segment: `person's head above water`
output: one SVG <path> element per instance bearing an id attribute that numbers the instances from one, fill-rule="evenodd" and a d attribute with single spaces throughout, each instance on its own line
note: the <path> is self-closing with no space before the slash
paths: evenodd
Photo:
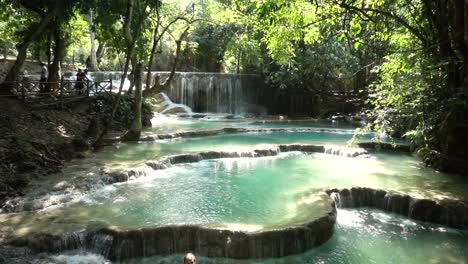
<path id="1" fill-rule="evenodd" d="M 187 253 L 184 257 L 184 262 L 182 263 L 187 264 L 196 264 L 196 259 L 195 255 L 191 253 Z"/>

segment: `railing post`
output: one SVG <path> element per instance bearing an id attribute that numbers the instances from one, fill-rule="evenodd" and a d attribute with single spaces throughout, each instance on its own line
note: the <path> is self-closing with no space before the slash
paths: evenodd
<path id="1" fill-rule="evenodd" d="M 60 108 L 63 108 L 63 95 L 64 83 L 64 79 L 62 75 L 60 83 L 60 91 L 59 98 Z"/>
<path id="2" fill-rule="evenodd" d="M 24 85 L 21 85 L 20 87 L 19 82 L 16 82 L 16 90 L 18 93 L 18 88 L 21 87 L 21 91 L 22 97 L 23 102 L 26 102 L 25 95 Z"/>
<path id="3" fill-rule="evenodd" d="M 112 94 L 113 82 L 112 76 L 111 75 L 110 82 L 110 94 Z"/>

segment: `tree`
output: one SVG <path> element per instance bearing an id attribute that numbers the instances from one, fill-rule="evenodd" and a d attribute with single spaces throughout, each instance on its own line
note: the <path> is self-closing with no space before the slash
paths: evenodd
<path id="1" fill-rule="evenodd" d="M 89 31 L 91 47 L 89 59 L 89 65 L 87 65 L 90 71 L 99 71 L 98 65 L 97 54 L 96 39 L 95 34 L 94 13 L 92 8 L 91 10 L 90 8 L 88 17 Z"/>
<path id="2" fill-rule="evenodd" d="M 17 49 L 18 53 L 16 61 L 8 73 L 4 81 L 0 86 L 0 95 L 11 95 L 12 93 L 13 84 L 18 78 L 21 69 L 26 59 L 28 47 L 36 40 L 39 38 L 46 28 L 60 11 L 63 5 L 62 1 L 56 1 L 52 3 L 46 4 L 39 0 L 25 1 L 27 0 L 17 0 L 12 4 L 18 8 L 22 7 L 28 12 L 35 13 L 36 20 L 33 20 L 24 32 L 21 32 L 22 38 L 17 45 Z"/>
<path id="3" fill-rule="evenodd" d="M 372 5 L 360 6 L 350 1 L 337 2 L 340 7 L 369 21 L 374 25 L 380 24 L 383 19 L 391 22 L 399 28 L 399 34 L 393 37 L 393 44 L 408 49 L 404 54 L 396 53 L 386 57 L 386 62 L 379 68 L 380 78 L 372 91 L 372 104 L 379 109 L 380 116 L 377 116 L 374 128 L 379 130 L 400 129 L 401 119 L 410 120 L 411 125 L 402 129 L 402 133 L 411 130 L 408 134 L 412 137 L 427 164 L 439 169 L 460 171 L 461 160 L 466 159 L 468 154 L 461 150 L 468 145 L 461 135 L 467 132 L 464 128 L 468 122 L 468 107 L 465 89 L 468 78 L 467 67 L 468 57 L 467 25 L 468 19 L 466 15 L 467 5 L 466 1 L 449 0 L 441 1 L 423 1 L 414 2 L 398 1 L 394 3 L 371 1 Z M 404 89 L 394 85 L 397 83 L 401 84 Z"/>

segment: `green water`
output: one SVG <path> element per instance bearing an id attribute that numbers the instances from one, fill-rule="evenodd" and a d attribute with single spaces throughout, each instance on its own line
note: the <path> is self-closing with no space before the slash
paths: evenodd
<path id="1" fill-rule="evenodd" d="M 400 216 L 380 212 L 379 210 L 339 210 L 335 233 L 331 239 L 323 245 L 300 255 L 278 259 L 260 260 L 245 260 L 213 259 L 201 257 L 197 257 L 197 263 L 244 264 L 265 263 L 263 264 L 311 263 L 395 263 L 416 264 L 439 263 L 468 263 L 468 233 L 460 231 L 413 221 Z M 164 257 L 155 257 L 129 261 L 125 264 L 159 264 L 182 263 L 183 255 Z"/>
<path id="2" fill-rule="evenodd" d="M 200 119 L 180 118 L 170 117 L 159 115 L 152 119 L 152 128 L 148 129 L 144 132 L 145 135 L 158 134 L 162 134 L 186 131 L 214 130 L 226 127 L 232 127 L 253 128 L 257 127 L 266 128 L 290 128 L 295 127 L 308 128 L 312 127 L 321 128 L 340 128 L 353 129 L 357 126 L 342 122 L 335 122 L 324 120 L 300 120 L 296 121 L 282 120 L 261 120 L 245 118 L 241 119 L 220 119 L 215 116 L 211 119 L 204 118 Z"/>
<path id="3" fill-rule="evenodd" d="M 170 224 L 196 224 L 252 231 L 307 222 L 322 214 L 328 209 L 327 200 L 320 196 L 321 191 L 328 188 L 353 187 L 357 186 L 402 191 L 417 196 L 437 198 L 464 198 L 468 185 L 459 178 L 437 173 L 431 170 L 420 167 L 417 160 L 408 155 L 385 153 L 375 153 L 372 158 L 346 158 L 324 154 L 305 155 L 292 153 L 269 158 L 244 158 L 213 160 L 190 164 L 179 165 L 166 170 L 153 171 L 149 169 L 150 176 L 126 183 L 108 186 L 86 197 L 86 201 L 64 209 L 63 215 L 73 215 L 79 212 L 76 217 L 84 222 L 88 219 L 98 220 L 112 226 L 127 227 L 156 226 Z"/>
<path id="4" fill-rule="evenodd" d="M 153 127 L 143 133 L 147 136 L 185 131 L 214 130 L 228 127 L 258 129 L 259 128 L 318 128 L 313 132 L 284 132 L 262 133 L 245 133 L 221 135 L 208 137 L 165 140 L 161 140 L 154 142 L 128 143 L 121 143 L 114 146 L 107 147 L 97 153 L 89 153 L 87 160 L 75 161 L 68 166 L 75 166 L 81 163 L 86 165 L 90 162 L 105 165 L 110 168 L 123 168 L 135 166 L 142 162 L 163 156 L 190 152 L 214 150 L 227 151 L 236 151 L 251 150 L 257 148 L 271 147 L 273 145 L 293 143 L 346 145 L 352 141 L 355 126 L 348 124 L 321 120 L 299 121 L 267 121 L 248 119 L 233 120 L 219 119 L 210 120 L 204 119 L 190 119 L 159 116 L 153 120 Z M 362 135 L 362 140 L 370 140 L 376 136 L 373 134 Z M 335 131 L 322 131 L 323 128 L 331 129 Z"/>
<path id="5" fill-rule="evenodd" d="M 250 159 L 246 158 L 213 160 L 190 164 L 181 164 L 166 170 L 148 170 L 150 175 L 130 182 L 105 186 L 97 186 L 91 192 L 78 195 L 78 202 L 62 208 L 47 210 L 32 214 L 22 214 L 0 220 L 10 226 L 15 234 L 24 234 L 38 230 L 48 230 L 52 233 L 79 229 L 94 225 L 133 228 L 171 224 L 193 224 L 247 231 L 255 231 L 300 224 L 320 216 L 329 209 L 328 198 L 323 195 L 323 189 L 346 187 L 371 187 L 405 192 L 419 197 L 467 199 L 468 182 L 461 177 L 436 172 L 421 166 L 419 161 L 410 155 L 383 152 L 371 154 L 371 158 L 346 158 L 322 154 L 307 155 L 296 153 L 282 154 L 276 157 Z M 467 254 L 464 250 L 468 244 L 465 233 L 410 221 L 404 218 L 371 210 L 339 210 L 337 231 L 330 241 L 318 248 L 300 255 L 277 260 L 243 261 L 201 258 L 198 263 L 467 263 Z M 35 184 L 59 186 L 64 178 L 70 182 L 79 183 L 100 175 L 97 171 L 102 167 L 125 169 L 143 165 L 144 161 L 174 154 L 209 150 L 240 151 L 292 143 L 345 145 L 353 137 L 353 130 L 338 125 L 336 132 L 297 132 L 232 134 L 200 138 L 126 144 L 106 148 L 101 152 L 89 154 L 87 158 L 70 163 L 65 169 L 65 176 L 50 177 Z M 217 129 L 224 127 L 331 127 L 320 122 L 264 123 L 239 122 L 235 121 L 171 120 L 145 133 L 149 134 L 179 131 Z M 58 257 L 78 263 L 104 263 L 103 258 L 84 253 L 76 255 L 63 255 Z M 180 263 L 181 256 L 170 256 L 136 260 L 128 263 Z M 47 195 L 46 199 L 61 200 L 62 196 L 48 193 L 47 188 L 36 188 L 37 195 Z M 366 135 L 365 140 L 371 139 L 372 135 Z"/>
<path id="6" fill-rule="evenodd" d="M 226 151 L 239 151 L 270 147 L 280 144 L 288 144 L 295 143 L 329 145 L 345 145 L 353 138 L 353 130 L 341 130 L 338 132 L 286 132 L 264 133 L 254 133 L 232 134 L 198 138 L 186 139 L 165 140 L 154 142 L 130 143 L 123 143 L 116 146 L 106 148 L 102 151 L 89 157 L 104 164 L 109 167 L 122 165 L 126 166 L 138 164 L 140 162 L 168 155 L 192 152 L 213 150 Z M 363 139 L 370 140 L 373 136 L 367 135 Z"/>
<path id="7" fill-rule="evenodd" d="M 468 232 L 456 230 L 410 220 L 404 217 L 375 210 L 364 209 L 356 210 L 339 209 L 335 232 L 331 239 L 323 245 L 302 254 L 278 259 L 248 260 L 241 260 L 210 258 L 197 256 L 197 263 L 214 264 L 257 264 L 321 263 L 325 264 L 344 263 L 356 264 L 367 263 L 394 263 L 417 264 L 437 263 L 456 264 L 468 263 Z M 68 252 L 60 255 L 52 256 L 52 259 L 59 260 L 67 263 L 106 264 L 111 262 L 102 257 L 88 252 Z M 182 263 L 183 255 L 173 255 L 135 259 L 123 262 L 123 264 L 173 264 Z"/>

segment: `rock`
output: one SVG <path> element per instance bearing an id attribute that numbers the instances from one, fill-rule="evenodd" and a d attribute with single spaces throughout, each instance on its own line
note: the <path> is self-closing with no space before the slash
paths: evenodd
<path id="1" fill-rule="evenodd" d="M 176 104 L 172 102 L 168 96 L 164 93 L 158 93 L 158 94 L 154 96 L 154 101 L 153 99 L 152 106 L 153 110 L 159 113 L 164 114 L 188 114 L 192 113 L 192 111 L 188 106 L 181 104 Z"/>
<path id="2" fill-rule="evenodd" d="M 93 116 L 89 123 L 88 128 L 86 132 L 86 135 L 89 137 L 95 137 L 99 136 L 99 131 L 101 131 L 101 125 L 100 118 L 95 116 Z"/>
<path id="3" fill-rule="evenodd" d="M 278 150 L 274 149 L 265 149 L 261 150 L 254 150 L 256 158 L 257 157 L 263 157 L 270 156 L 274 156 L 278 155 Z"/>
<path id="4" fill-rule="evenodd" d="M 199 153 L 200 157 L 201 156 L 203 160 L 213 159 L 217 159 L 224 158 L 230 156 L 228 152 L 227 152 L 210 151 L 206 152 Z"/>
<path id="5" fill-rule="evenodd" d="M 109 184 L 115 183 L 118 182 L 124 182 L 129 180 L 129 176 L 128 173 L 124 172 L 111 172 L 113 173 L 109 173 L 108 177 L 110 177 L 107 179 Z"/>
<path id="6" fill-rule="evenodd" d="M 200 114 L 196 113 L 198 114 L 193 114 L 191 117 L 195 119 L 205 118 L 207 115 L 208 114 Z"/>
<path id="7" fill-rule="evenodd" d="M 75 152 L 81 152 L 86 151 L 90 149 L 90 146 L 86 140 L 82 137 L 76 137 L 72 140 L 72 144 Z"/>
<path id="8" fill-rule="evenodd" d="M 223 132 L 226 133 L 243 133 L 248 132 L 248 129 L 242 128 L 226 127 L 227 128 L 223 128 Z"/>
<path id="9" fill-rule="evenodd" d="M 324 146 L 314 145 L 306 145 L 294 144 L 291 144 L 287 145 L 280 145 L 279 148 L 281 152 L 300 151 L 310 153 L 323 153 L 325 150 Z"/>
<path id="10" fill-rule="evenodd" d="M 191 109 L 184 105 L 175 104 L 168 107 L 159 113 L 164 114 L 175 114 L 186 113 L 190 113 L 191 111 Z"/>
<path id="11" fill-rule="evenodd" d="M 65 190 L 65 189 L 73 187 L 73 185 L 65 180 L 63 181 L 62 181 L 58 183 L 53 186 L 52 190 L 55 191 Z"/>
<path id="12" fill-rule="evenodd" d="M 183 154 L 179 155 L 169 156 L 168 159 L 169 160 L 171 164 L 188 163 L 192 163 L 201 161 L 202 159 L 201 155 L 197 154 Z"/>
<path id="13" fill-rule="evenodd" d="M 361 148 L 368 149 L 387 150 L 402 152 L 410 153 L 411 149 L 410 145 L 404 144 L 395 143 L 375 142 L 359 142 L 357 145 Z"/>
<path id="14" fill-rule="evenodd" d="M 170 161 L 166 159 L 159 161 L 150 161 L 146 162 L 146 165 L 150 167 L 155 170 L 160 170 L 165 169 L 170 167 L 171 165 Z"/>
<path id="15" fill-rule="evenodd" d="M 152 107 L 154 111 L 159 112 L 161 112 L 168 107 L 171 102 L 171 101 L 167 96 L 166 94 L 162 93 L 158 93 L 152 98 L 154 98 L 154 102 L 152 103 Z"/>
<path id="16" fill-rule="evenodd" d="M 333 115 L 332 117 L 331 115 L 331 120 L 335 121 L 346 122 L 348 120 L 348 116 L 344 115 Z"/>

